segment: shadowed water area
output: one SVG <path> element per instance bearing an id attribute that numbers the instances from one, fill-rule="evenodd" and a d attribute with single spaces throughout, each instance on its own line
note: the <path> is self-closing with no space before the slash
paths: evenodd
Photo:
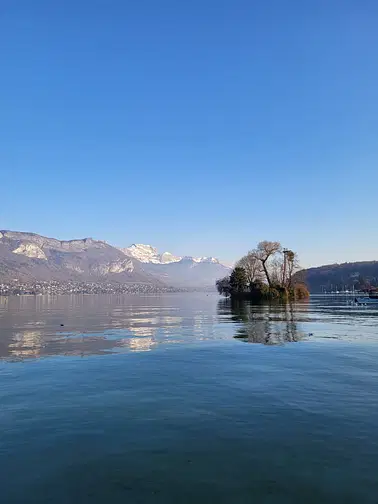
<path id="1" fill-rule="evenodd" d="M 347 306 L 346 300 L 320 297 L 297 305 L 252 305 L 244 301 L 233 303 L 211 294 L 173 294 L 158 296 L 27 296 L 0 298 L 0 503 L 173 503 L 378 503 L 378 310 Z"/>

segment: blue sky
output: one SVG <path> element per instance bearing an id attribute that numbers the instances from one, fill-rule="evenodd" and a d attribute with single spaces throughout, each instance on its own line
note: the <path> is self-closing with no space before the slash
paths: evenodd
<path id="1" fill-rule="evenodd" d="M 214 255 L 231 262 L 263 239 L 275 239 L 298 251 L 303 265 L 378 258 L 377 190 L 378 184 L 378 2 L 366 0 L 267 0 L 192 0 L 186 3 L 175 0 L 74 0 L 5 0 L 1 6 L 0 153 L 1 193 L 0 228 L 35 232 L 64 239 L 91 236 L 125 247 L 133 242 L 148 243 L 177 254 Z"/>

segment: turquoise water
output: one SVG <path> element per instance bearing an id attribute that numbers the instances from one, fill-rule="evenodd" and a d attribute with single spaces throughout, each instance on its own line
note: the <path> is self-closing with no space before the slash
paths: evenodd
<path id="1" fill-rule="evenodd" d="M 319 298 L 292 307 L 236 305 L 207 294 L 171 295 L 156 297 L 66 296 L 58 297 L 19 297 L 0 300 L 0 503 L 275 503 L 378 503 L 378 311 L 348 307 L 345 302 Z"/>

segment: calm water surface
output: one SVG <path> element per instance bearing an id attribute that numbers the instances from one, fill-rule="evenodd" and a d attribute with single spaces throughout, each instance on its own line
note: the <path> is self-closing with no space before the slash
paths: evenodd
<path id="1" fill-rule="evenodd" d="M 247 303 L 232 304 L 211 294 L 174 294 L 154 297 L 81 296 L 0 298 L 0 503 L 128 503 L 378 503 L 378 310 L 348 307 L 344 301 L 319 298 L 293 306 L 252 306 Z"/>

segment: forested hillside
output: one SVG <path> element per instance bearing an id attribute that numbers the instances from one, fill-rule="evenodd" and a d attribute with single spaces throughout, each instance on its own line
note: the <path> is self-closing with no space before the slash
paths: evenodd
<path id="1" fill-rule="evenodd" d="M 297 278 L 303 279 L 306 283 L 311 293 L 320 293 L 326 291 L 330 291 L 350 289 L 362 290 L 374 287 L 378 287 L 378 261 L 367 261 L 365 262 L 358 262 L 327 265 L 300 271 L 296 275 Z"/>

